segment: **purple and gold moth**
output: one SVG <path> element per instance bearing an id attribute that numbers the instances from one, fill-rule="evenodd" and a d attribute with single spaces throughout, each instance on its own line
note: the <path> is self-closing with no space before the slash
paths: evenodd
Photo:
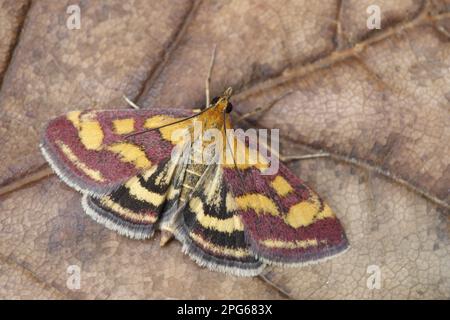
<path id="1" fill-rule="evenodd" d="M 222 132 L 225 145 L 244 144 L 244 150 L 249 151 L 249 145 L 235 137 L 228 138 L 225 131 L 232 128 L 229 114 L 231 110 L 230 92 L 226 91 L 221 97 L 213 99 L 212 103 L 200 111 L 181 109 L 159 109 L 84 111 L 73 111 L 50 121 L 45 130 L 41 145 L 42 153 L 57 175 L 67 184 L 82 193 L 82 205 L 86 214 L 110 229 L 134 239 L 150 239 L 156 230 L 161 230 L 163 244 L 172 235 L 183 244 L 182 250 L 201 266 L 239 276 L 254 276 L 260 274 L 266 265 L 301 266 L 327 259 L 345 251 L 348 247 L 348 242 L 341 224 L 326 202 L 281 163 L 276 173 L 264 174 L 267 166 L 263 156 L 256 162 L 209 162 L 189 161 L 215 143 L 196 142 L 193 124 L 200 122 L 204 131 L 213 128 Z M 181 130 L 191 138 L 189 145 L 176 134 Z M 225 153 L 226 148 L 222 145 L 217 153 Z"/>

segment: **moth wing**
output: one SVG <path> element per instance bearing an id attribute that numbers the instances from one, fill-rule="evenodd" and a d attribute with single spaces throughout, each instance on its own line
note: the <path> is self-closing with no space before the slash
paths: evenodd
<path id="1" fill-rule="evenodd" d="M 175 236 L 183 245 L 183 251 L 200 265 L 214 271 L 220 271 L 239 276 L 253 276 L 261 273 L 265 265 L 254 256 L 247 243 L 244 227 L 230 191 L 224 182 L 223 171 L 221 165 L 210 165 L 206 173 L 190 196 L 182 213 L 181 219 L 175 232 Z"/>
<path id="2" fill-rule="evenodd" d="M 239 165 L 241 170 L 227 164 L 224 168 L 224 182 L 231 191 L 244 227 L 246 238 L 253 254 L 268 264 L 292 265 L 302 265 L 315 262 L 329 258 L 344 251 L 348 248 L 348 242 L 340 222 L 327 203 L 315 192 L 280 162 L 278 172 L 265 175 L 264 161 L 259 161 L 256 165 L 250 164 Z M 260 157 L 267 159 L 259 152 Z"/>
<path id="3" fill-rule="evenodd" d="M 41 145 L 41 149 L 44 156 L 58 176 L 69 185 L 77 190 L 90 195 L 102 196 L 108 194 L 134 176 L 168 159 L 176 142 L 171 139 L 173 131 L 187 126 L 185 122 L 126 138 L 126 135 L 143 130 L 160 126 L 192 115 L 194 111 L 181 109 L 150 109 L 148 110 L 116 110 L 94 111 L 73 111 L 50 121 L 45 130 Z"/>
<path id="4" fill-rule="evenodd" d="M 82 201 L 83 208 L 88 215 L 98 222 L 104 225 L 108 228 L 128 237 L 138 239 L 143 239 L 150 238 L 153 234 L 157 223 L 166 210 L 172 207 L 178 198 L 179 188 L 179 177 L 184 167 L 181 161 L 183 155 L 182 148 L 179 153 L 175 153 L 170 159 L 164 160 L 148 169 L 131 178 L 107 195 L 99 196 L 84 194 Z"/>

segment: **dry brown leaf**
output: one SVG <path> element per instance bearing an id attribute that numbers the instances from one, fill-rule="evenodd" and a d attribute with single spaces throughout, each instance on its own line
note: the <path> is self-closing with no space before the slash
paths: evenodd
<path id="1" fill-rule="evenodd" d="M 449 32 L 450 9 L 445 1 L 377 1 L 383 16 L 381 31 L 368 31 L 366 9 L 373 1 L 272 1 L 180 1 L 167 3 L 140 1 L 83 2 L 82 8 L 82 29 L 69 31 L 65 25 L 68 2 L 48 1 L 28 3 L 4 2 L 0 7 L 0 17 L 6 17 L 4 36 L 0 44 L 0 75 L 3 79 L 0 95 L 0 187 L 4 194 L 0 200 L 0 271 L 0 297 L 100 298 L 283 298 L 283 293 L 293 298 L 450 298 L 449 231 L 450 141 L 450 59 Z M 272 106 L 269 111 L 249 118 L 253 125 L 279 129 L 286 140 L 282 152 L 289 155 L 326 150 L 332 157 L 289 163 L 295 172 L 328 199 L 346 228 L 352 248 L 349 252 L 329 262 L 300 269 L 271 268 L 266 277 L 272 286 L 258 279 L 240 279 L 201 269 L 181 253 L 179 244 L 173 243 L 161 250 L 156 241 L 132 241 L 116 235 L 82 215 L 78 194 L 65 186 L 54 177 L 46 179 L 45 164 L 37 148 L 41 130 L 49 118 L 72 109 L 125 107 L 121 94 L 129 96 L 143 106 L 192 107 L 203 103 L 205 77 L 213 45 L 218 49 L 212 84 L 213 93 L 219 93 L 225 86 L 233 86 L 238 93 L 235 104 L 239 114 L 263 106 Z M 67 288 L 67 266 L 78 263 L 82 268 L 82 288 L 76 292 Z M 381 288 L 372 290 L 367 286 L 369 266 L 378 266 L 381 272 Z M 23 183 L 41 179 L 29 188 Z"/>

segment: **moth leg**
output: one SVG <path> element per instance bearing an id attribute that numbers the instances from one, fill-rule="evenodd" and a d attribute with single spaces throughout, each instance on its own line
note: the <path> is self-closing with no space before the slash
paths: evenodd
<path id="1" fill-rule="evenodd" d="M 266 267 L 261 274 L 258 275 L 259 278 L 270 286 L 274 288 L 287 298 L 290 299 L 294 299 L 288 291 L 287 291 L 281 286 L 276 283 L 272 280 L 272 271 L 270 270 L 274 267 Z"/>
<path id="2" fill-rule="evenodd" d="M 293 161 L 297 161 L 311 159 L 318 158 L 331 157 L 330 153 L 325 152 L 321 151 L 316 153 L 296 155 L 297 154 L 291 155 L 287 155 L 287 156 L 279 154 L 278 152 L 272 149 L 272 147 L 261 141 L 260 143 L 262 147 L 263 147 L 270 151 L 271 155 L 275 156 L 280 160 L 284 162 Z"/>
<path id="3" fill-rule="evenodd" d="M 305 160 L 310 159 L 319 158 L 323 158 L 330 157 L 330 154 L 326 152 L 321 152 L 317 153 L 300 155 L 289 155 L 287 156 L 279 155 L 279 159 L 284 162 L 291 161 Z"/>
<path id="4" fill-rule="evenodd" d="M 165 230 L 161 230 L 160 245 L 160 247 L 162 247 L 166 245 L 175 238 L 172 232 Z"/>
<path id="5" fill-rule="evenodd" d="M 210 86 L 212 70 L 214 65 L 216 49 L 217 44 L 214 44 L 214 45 L 211 58 L 208 72 L 207 77 L 205 81 L 206 95 L 205 93 L 206 99 L 206 108 L 209 107 L 210 103 Z"/>
<path id="6" fill-rule="evenodd" d="M 137 105 L 127 97 L 124 95 L 122 96 L 127 103 L 134 109 L 138 110 L 142 108 L 141 107 Z"/>
<path id="7" fill-rule="evenodd" d="M 276 156 L 277 158 L 283 162 L 294 161 L 298 161 L 317 158 L 321 158 L 330 157 L 330 153 L 325 152 L 321 151 L 316 153 L 296 155 L 297 154 L 291 155 L 282 155 L 277 152 L 277 151 L 273 150 L 270 146 L 263 142 L 260 142 L 262 147 L 263 147 L 270 151 L 271 154 Z"/>
<path id="8" fill-rule="evenodd" d="M 165 228 L 161 229 L 160 246 L 161 247 L 167 245 L 170 241 L 174 239 L 174 235 L 171 229 L 172 229 L 172 225 L 175 225 L 175 221 L 180 218 L 179 217 L 182 211 L 186 206 L 186 202 L 180 205 L 180 206 L 176 211 L 174 215 L 171 217 L 171 221 L 169 223 Z"/>
<path id="9" fill-rule="evenodd" d="M 177 221 L 182 213 L 186 206 L 187 202 L 183 203 L 181 203 L 174 213 L 170 219 L 170 220 L 165 223 L 166 224 L 162 229 L 161 227 L 160 247 L 162 247 L 166 245 L 173 240 L 175 236 L 173 232 L 176 228 L 175 226 L 178 221 Z"/>

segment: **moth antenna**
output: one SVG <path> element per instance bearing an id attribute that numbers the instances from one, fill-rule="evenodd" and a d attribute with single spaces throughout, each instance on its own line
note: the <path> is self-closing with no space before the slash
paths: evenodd
<path id="1" fill-rule="evenodd" d="M 229 98 L 230 98 L 233 92 L 232 87 L 228 87 L 225 91 L 223 95 L 224 97 Z"/>
<path id="2" fill-rule="evenodd" d="M 214 44 L 210 62 L 208 72 L 207 77 L 205 81 L 206 93 L 206 108 L 209 107 L 210 103 L 210 85 L 212 72 L 215 60 L 216 49 L 217 45 L 215 44 Z"/>
<path id="3" fill-rule="evenodd" d="M 130 137 L 146 133 L 152 131 L 161 129 L 175 124 L 180 123 L 185 121 L 196 117 L 210 109 L 212 107 L 210 107 L 202 110 L 196 114 L 193 115 L 164 125 L 157 127 L 143 130 L 133 133 L 124 136 L 125 139 L 131 138 Z"/>
<path id="4" fill-rule="evenodd" d="M 133 108 L 137 110 L 141 109 L 142 108 L 137 105 L 127 97 L 124 95 L 122 96 L 127 103 Z"/>

